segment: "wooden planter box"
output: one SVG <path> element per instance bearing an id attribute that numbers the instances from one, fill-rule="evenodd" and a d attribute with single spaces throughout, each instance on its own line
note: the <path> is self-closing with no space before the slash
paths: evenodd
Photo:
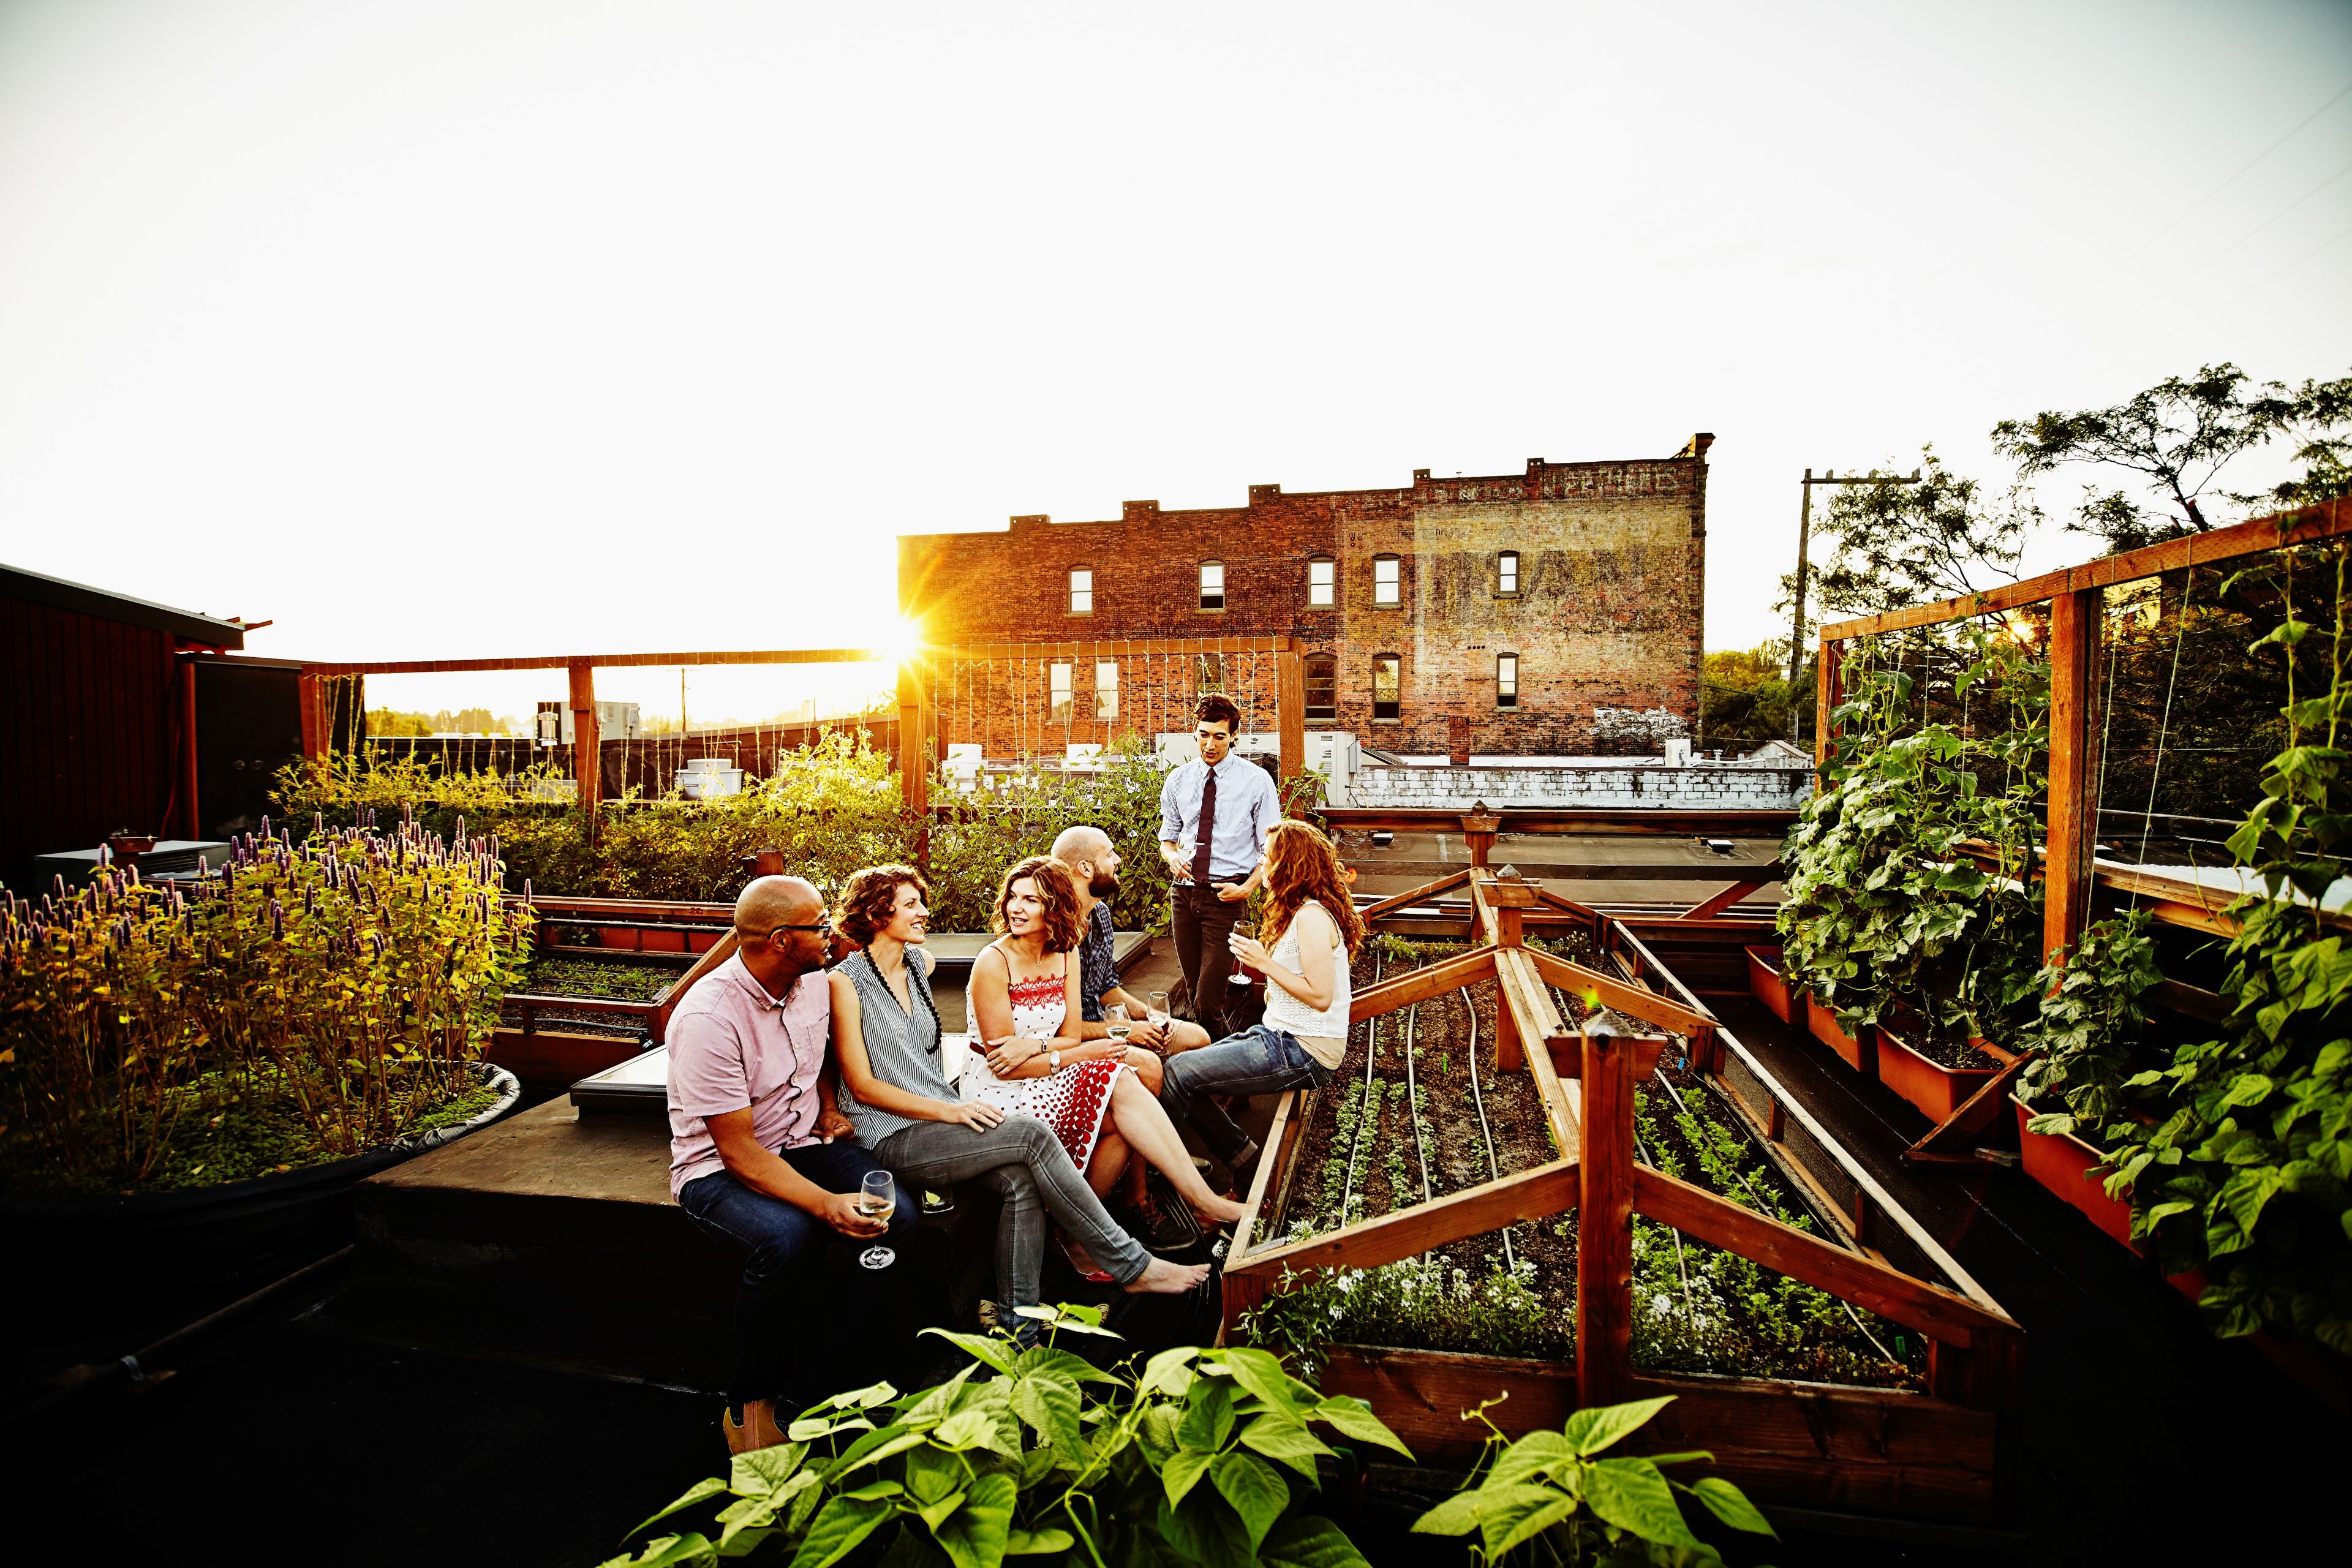
<path id="1" fill-rule="evenodd" d="M 2021 1141 L 2022 1167 L 2032 1179 L 2077 1209 L 2121 1244 L 2136 1252 L 2140 1250 L 2130 1235 L 2131 1213 L 2130 1204 L 2107 1196 L 2102 1180 L 2089 1173 L 2103 1163 L 2099 1150 L 2072 1134 L 2033 1133 L 2028 1126 L 2035 1112 L 2023 1101 L 2011 1094 Z"/>
<path id="2" fill-rule="evenodd" d="M 1944 1122 L 1996 1072 L 1996 1068 L 1952 1068 L 1942 1066 L 1908 1045 L 1897 1034 L 1881 1027 L 1877 1034 L 1877 1075 L 1880 1080 L 1937 1123 Z"/>
<path id="3" fill-rule="evenodd" d="M 1780 1020 L 1798 1027 L 1805 1026 L 1806 995 L 1802 989 L 1790 987 L 1780 966 L 1780 948 L 1750 946 L 1744 949 L 1749 988 L 1752 994 Z"/>
<path id="4" fill-rule="evenodd" d="M 1710 1450 L 1715 1459 L 1702 1470 L 1731 1479 L 1757 1501 L 1916 1520 L 1982 1523 L 1995 1515 L 1995 1415 L 1912 1392 L 1686 1374 L 1635 1378 L 1632 1397 L 1676 1396 L 1633 1441 L 1633 1451 Z M 1461 1414 L 1502 1393 L 1510 1397 L 1486 1413 L 1512 1438 L 1543 1427 L 1557 1431 L 1578 1405 L 1574 1364 L 1424 1351 L 1335 1346 L 1318 1381 L 1324 1393 L 1365 1398 L 1423 1462 L 1465 1468 L 1475 1458 L 1486 1427 Z"/>
<path id="5" fill-rule="evenodd" d="M 1809 996 L 1805 1022 L 1815 1037 L 1837 1054 L 1848 1066 L 1866 1077 L 1877 1077 L 1877 1030 L 1866 1026 L 1858 1038 L 1844 1032 L 1833 1007 Z"/>

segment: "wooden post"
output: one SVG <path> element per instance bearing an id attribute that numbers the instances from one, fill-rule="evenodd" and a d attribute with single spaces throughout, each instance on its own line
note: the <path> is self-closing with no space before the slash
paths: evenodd
<path id="1" fill-rule="evenodd" d="M 2088 921 L 2093 893 L 2092 875 L 2097 817 L 2095 798 L 2096 668 L 2099 653 L 2101 590 L 2092 589 L 2060 595 L 2052 601 L 2049 805 L 2046 827 L 2044 958 L 2056 958 L 2074 943 Z M 2030 879 L 2030 867 L 2017 873 Z"/>
<path id="2" fill-rule="evenodd" d="M 1632 1316 L 1631 1235 L 1633 1193 L 1633 1039 L 1586 1031 L 1581 1045 L 1582 1143 L 1579 1157 L 1580 1193 L 1576 1286 L 1576 1368 L 1580 1405 L 1589 1407 L 1623 1403 L 1632 1396 L 1631 1322 Z"/>
<path id="3" fill-rule="evenodd" d="M 298 705 L 303 754 L 306 760 L 315 763 L 326 761 L 330 739 L 325 709 L 323 688 L 324 678 L 311 674 L 306 669 L 298 675 Z"/>
<path id="4" fill-rule="evenodd" d="M 183 744 L 180 761 L 182 771 L 180 793 L 184 805 L 184 818 L 187 838 L 201 839 L 198 790 L 198 756 L 196 729 L 196 673 L 194 659 L 184 658 L 180 662 L 181 729 Z M 168 835 L 169 823 L 161 825 L 161 833 Z"/>
<path id="5" fill-rule="evenodd" d="M 1833 731 L 1832 712 L 1843 698 L 1843 643 L 1824 636 L 1821 641 L 1817 668 L 1816 764 L 1825 760 Z"/>
<path id="6" fill-rule="evenodd" d="M 1500 815 L 1485 811 L 1482 802 L 1474 804 L 1473 812 L 1463 815 L 1460 820 L 1465 842 L 1470 853 L 1472 866 L 1482 868 L 1488 867 L 1500 823 Z"/>
<path id="7" fill-rule="evenodd" d="M 930 808 L 929 796 L 930 748 L 928 743 L 927 724 L 929 714 L 928 694 L 911 661 L 901 662 L 898 674 L 898 740 L 897 753 L 904 811 L 917 822 L 916 857 L 919 868 L 927 869 Z"/>
<path id="8" fill-rule="evenodd" d="M 601 796 L 601 734 L 597 714 L 593 665 L 585 660 L 574 660 L 569 663 L 569 705 L 573 718 L 573 757 L 578 805 L 585 814 L 590 834 L 594 835 Z"/>
<path id="9" fill-rule="evenodd" d="M 1276 654 L 1277 723 L 1280 775 L 1286 783 L 1307 772 L 1305 732 L 1303 656 L 1293 648 Z"/>
<path id="10" fill-rule="evenodd" d="M 1480 884 L 1487 904 L 1496 915 L 1496 942 L 1501 947 L 1516 949 L 1523 945 L 1523 911 L 1540 903 L 1537 885 L 1514 877 L 1484 879 Z"/>

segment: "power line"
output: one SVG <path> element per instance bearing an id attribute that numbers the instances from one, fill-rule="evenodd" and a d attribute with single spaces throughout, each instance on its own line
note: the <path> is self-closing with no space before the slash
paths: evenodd
<path id="1" fill-rule="evenodd" d="M 2171 336 L 2176 337 L 2258 289 L 2352 236 L 2352 226 L 2340 231 L 2331 238 L 2315 247 L 2189 322 Z"/>
<path id="2" fill-rule="evenodd" d="M 2071 304 L 2078 301 L 2195 214 L 2347 95 L 2352 95 L 2352 83 L 2347 83 L 2326 100 L 2203 196 L 2088 284 L 2067 302 Z"/>
<path id="3" fill-rule="evenodd" d="M 2265 230 L 2348 174 L 2352 174 L 2352 163 L 2347 163 L 2270 217 L 2216 252 L 2198 267 L 2160 289 L 2130 312 L 2124 321 L 2135 319 L 2168 295 L 2196 278 L 2242 245 Z"/>

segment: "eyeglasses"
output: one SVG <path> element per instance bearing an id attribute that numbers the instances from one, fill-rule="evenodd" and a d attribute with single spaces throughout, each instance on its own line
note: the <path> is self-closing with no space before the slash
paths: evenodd
<path id="1" fill-rule="evenodd" d="M 821 916 L 814 924 L 781 924 L 771 929 L 766 934 L 766 939 L 772 943 L 777 940 L 777 933 L 788 931 L 810 931 L 830 936 L 834 929 L 828 916 Z"/>

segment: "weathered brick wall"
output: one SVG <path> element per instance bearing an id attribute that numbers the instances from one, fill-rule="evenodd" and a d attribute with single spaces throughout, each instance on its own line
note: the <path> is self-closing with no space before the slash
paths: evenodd
<path id="1" fill-rule="evenodd" d="M 1762 768 L 1702 766 L 1415 767 L 1369 766 L 1356 773 L 1349 788 L 1350 804 L 1363 807 L 1441 807 L 1464 809 L 1481 802 L 1489 806 L 1711 809 L 1797 809 L 1811 795 L 1815 775 L 1810 767 Z"/>
<path id="2" fill-rule="evenodd" d="M 1672 458 L 1559 464 L 1531 459 L 1524 475 L 1437 478 L 1417 469 L 1410 488 L 1286 495 L 1276 485 L 1252 485 L 1244 507 L 1163 512 L 1156 501 L 1128 501 L 1118 520 L 1066 524 L 1017 516 L 1007 531 L 905 536 L 899 540 L 900 603 L 935 645 L 1135 639 L 1137 647 L 1075 655 L 1069 712 L 1057 720 L 1049 708 L 1050 660 L 942 665 L 936 679 L 944 741 L 980 741 L 992 756 L 1182 728 L 1202 680 L 1195 662 L 1158 654 L 1150 639 L 1289 637 L 1336 663 L 1337 715 L 1308 725 L 1353 731 L 1369 746 L 1413 752 L 1586 753 L 1621 749 L 1594 727 L 1598 709 L 1663 710 L 1694 721 L 1703 651 L 1706 450 L 1713 437 L 1702 434 Z M 1223 687 L 1244 705 L 1245 728 L 1273 729 L 1274 659 L 1244 652 L 1224 657 Z M 1400 717 L 1374 721 L 1373 659 L 1385 653 L 1401 660 Z M 1120 717 L 1110 723 L 1094 718 L 1094 659 L 1119 662 Z M 1308 563 L 1320 556 L 1337 563 L 1337 603 L 1322 609 L 1308 605 Z M 1199 609 L 1198 568 L 1204 560 L 1223 563 L 1227 602 L 1222 612 Z M 1496 707 L 1496 654 L 1519 655 L 1518 707 Z M 1384 554 L 1399 558 L 1400 604 L 1376 604 L 1374 561 Z M 1068 610 L 1068 573 L 1082 566 L 1095 574 L 1092 614 Z M 1497 595 L 1498 556 L 1517 551 L 1521 583 L 1516 598 Z"/>

